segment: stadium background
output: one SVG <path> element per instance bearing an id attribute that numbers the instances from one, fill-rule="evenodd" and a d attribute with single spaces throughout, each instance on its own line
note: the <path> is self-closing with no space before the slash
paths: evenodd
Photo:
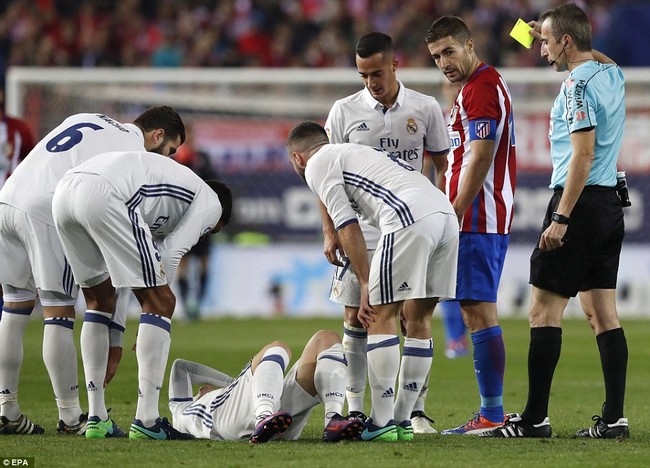
<path id="1" fill-rule="evenodd" d="M 204 316 L 237 315 L 339 315 L 341 310 L 327 300 L 332 269 L 321 254 L 320 223 L 316 201 L 288 165 L 283 144 L 289 127 L 305 118 L 323 121 L 333 101 L 361 88 L 354 64 L 354 43 L 360 35 L 373 29 L 391 34 L 398 49 L 399 77 L 405 84 L 437 97 L 445 108 L 448 101 L 441 88 L 441 74 L 434 68 L 422 39 L 429 24 L 440 14 L 458 14 L 470 24 L 480 58 L 501 68 L 514 94 L 518 156 L 517 211 L 500 296 L 502 314 L 526 316 L 528 300 L 528 259 L 549 195 L 548 112 L 562 78 L 539 59 L 539 49 L 525 50 L 507 35 L 517 18 L 532 19 L 557 1 L 539 0 L 501 2 L 493 0 L 427 1 L 224 0 L 220 1 L 89 0 L 11 0 L 0 5 L 0 68 L 7 91 L 8 113 L 26 118 L 39 138 L 68 115 L 81 111 L 102 112 L 127 122 L 150 104 L 170 104 L 177 108 L 188 124 L 193 149 L 204 152 L 222 177 L 236 191 L 234 224 L 214 239 L 209 284 L 202 306 Z M 650 199 L 650 92 L 650 55 L 646 50 L 650 32 L 650 7 L 645 1 L 578 1 L 589 12 L 594 32 L 594 45 L 624 66 L 628 83 L 628 121 L 620 165 L 627 173 L 634 206 L 626 210 L 627 238 L 621 262 L 619 307 L 622 315 L 648 316 L 650 269 L 649 209 L 646 201 Z M 579 314 L 578 304 L 572 303 L 568 314 Z"/>

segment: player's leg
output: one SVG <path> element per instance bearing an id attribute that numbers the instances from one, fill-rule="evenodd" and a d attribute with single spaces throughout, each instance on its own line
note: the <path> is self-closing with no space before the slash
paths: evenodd
<path id="1" fill-rule="evenodd" d="M 51 381 L 54 392 L 59 414 L 57 426 L 57 432 L 63 434 L 84 434 L 88 415 L 81 410 L 78 393 L 78 378 L 77 353 L 73 331 L 75 320 L 75 313 L 76 293 L 71 296 L 51 291 L 39 290 L 39 297 L 43 307 L 44 326 L 43 343 L 43 359 Z"/>
<path id="2" fill-rule="evenodd" d="M 442 434 L 480 434 L 503 424 L 505 415 L 503 408 L 503 384 L 505 368 L 505 349 L 501 328 L 498 321 L 496 304 L 498 287 L 509 239 L 507 235 L 492 234 L 460 233 L 457 298 L 460 302 L 464 320 L 470 333 L 473 345 L 473 360 L 481 401 L 480 410 L 473 418 L 463 425 L 443 431 Z"/>
<path id="3" fill-rule="evenodd" d="M 405 439 L 410 438 L 413 430 L 411 425 L 410 432 L 404 422 L 410 420 L 414 410 L 416 402 L 421 394 L 429 375 L 433 358 L 433 341 L 431 335 L 431 322 L 433 311 L 437 303 L 437 298 L 410 299 L 404 302 L 403 309 L 406 320 L 407 334 L 404 340 L 403 350 L 399 376 L 399 383 L 394 418 L 406 432 L 401 437 Z"/>
<path id="4" fill-rule="evenodd" d="M 330 296 L 330 300 L 344 305 L 344 316 L 342 345 L 348 364 L 347 374 L 346 395 L 349 415 L 365 418 L 364 405 L 364 400 L 367 376 L 367 354 L 368 334 L 366 330 L 357 318 L 360 296 L 359 284 L 348 260 L 343 258 L 344 265 L 335 269 Z M 374 251 L 370 250 L 368 254 L 370 263 Z"/>
<path id="5" fill-rule="evenodd" d="M 351 307 L 345 306 L 344 329 L 344 333 L 342 343 L 344 350 L 346 359 L 348 363 L 346 385 L 346 397 L 348 404 L 348 414 L 365 417 L 364 404 L 365 391 L 367 376 L 367 356 L 368 334 L 357 318 L 358 311 L 358 307 Z"/>
<path id="6" fill-rule="evenodd" d="M 305 347 L 300 357 L 284 378 L 284 383 L 282 392 L 281 411 L 289 413 L 293 418 L 291 425 L 282 436 L 282 440 L 297 440 L 309 420 L 313 408 L 321 402 L 324 406 L 324 422 L 323 441 L 328 442 L 355 439 L 364 428 L 364 421 L 356 417 L 345 417 L 341 415 L 343 409 L 346 377 L 346 363 L 340 339 L 335 332 L 322 330 L 315 333 Z"/>
<path id="7" fill-rule="evenodd" d="M 397 430 L 394 415 L 395 386 L 399 371 L 400 363 L 400 340 L 397 334 L 396 320 L 401 302 L 383 305 L 373 305 L 377 317 L 368 330 L 368 349 L 367 353 L 368 365 L 368 377 L 371 393 L 371 408 L 370 419 L 362 435 L 363 440 L 370 440 L 381 439 L 385 435 L 386 440 L 392 441 L 397 440 Z"/>
<path id="8" fill-rule="evenodd" d="M 23 359 L 23 336 L 35 303 L 36 291 L 28 253 L 24 245 L 21 234 L 32 229 L 27 226 L 21 229 L 27 219 L 25 214 L 5 204 L 0 204 L 0 281 L 2 285 L 3 299 L 2 313 L 0 323 L 0 434 L 9 433 L 43 433 L 43 427 L 34 424 L 23 416 L 18 401 L 19 374 Z"/>
<path id="9" fill-rule="evenodd" d="M 292 416 L 287 412 L 280 411 L 280 407 L 283 390 L 284 373 L 290 361 L 291 353 L 287 344 L 279 341 L 275 341 L 265 346 L 252 360 L 252 369 L 253 375 L 251 383 L 255 424 L 255 429 L 249 438 L 250 443 L 264 443 L 268 441 L 275 435 L 285 432 L 288 428 L 292 421 Z"/>
<path id="10" fill-rule="evenodd" d="M 465 356 L 469 353 L 467 338 L 467 329 L 464 322 L 459 302 L 455 301 L 445 301 L 440 304 L 445 334 L 445 357 L 452 359 Z"/>
<path id="11" fill-rule="evenodd" d="M 17 289 L 3 283 L 3 296 L 4 300 L 2 316 L 0 323 L 0 434 L 41 434 L 45 432 L 42 426 L 34 423 L 23 415 L 18 400 L 19 376 L 23 358 L 23 335 L 33 309 L 36 295 L 35 291 Z"/>
<path id="12" fill-rule="evenodd" d="M 424 407 L 433 355 L 433 342 L 431 332 L 431 318 L 439 297 L 450 298 L 455 294 L 455 284 L 458 247 L 458 224 L 455 217 L 442 214 L 436 214 L 421 219 L 402 234 L 404 238 L 400 240 L 400 246 L 404 247 L 404 252 L 397 252 L 401 262 L 406 265 L 406 270 L 398 273 L 404 279 L 408 278 L 397 291 L 402 290 L 400 299 L 406 299 L 402 311 L 405 318 L 405 339 L 395 413 L 395 418 L 400 424 L 398 431 L 402 439 L 408 439 L 411 431 L 415 433 L 436 433 L 435 429 L 429 425 L 430 419 L 425 416 Z M 407 425 L 410 416 L 410 429 Z"/>
<path id="13" fill-rule="evenodd" d="M 102 177 L 86 174 L 73 174 L 61 180 L 53 197 L 52 212 L 58 236 L 66 258 L 69 263 L 76 281 L 82 288 L 87 307 L 81 332 L 80 344 L 89 406 L 89 420 L 86 431 L 86 438 L 120 437 L 126 435 L 108 416 L 104 396 L 104 383 L 106 375 L 109 349 L 109 329 L 115 306 L 115 291 L 111 283 L 105 258 L 119 257 L 114 261 L 122 261 L 117 254 L 125 242 L 117 242 L 116 250 L 105 256 L 107 240 L 123 239 L 117 235 L 119 229 L 132 236 L 132 225 L 115 191 Z M 122 209 L 115 208 L 121 205 Z"/>
<path id="14" fill-rule="evenodd" d="M 115 305 L 115 291 L 109 278 L 99 279 L 99 283 L 93 286 L 85 285 L 82 289 L 87 307 L 81 331 L 80 344 L 89 408 L 89 421 L 86 431 L 86 438 L 124 437 L 125 433 L 112 420 L 109 416 L 105 401 L 105 390 L 104 383 L 106 376 L 108 362 L 110 325 Z"/>
<path id="15" fill-rule="evenodd" d="M 626 338 L 617 316 L 616 303 L 616 289 L 594 289 L 580 292 L 580 298 L 583 309 L 595 333 L 599 351 L 605 386 L 605 402 L 602 409 L 602 416 L 597 419 L 594 426 L 577 432 L 576 437 L 604 438 L 629 437 L 628 421 L 624 416 L 624 406 L 628 356 L 628 348 Z"/>

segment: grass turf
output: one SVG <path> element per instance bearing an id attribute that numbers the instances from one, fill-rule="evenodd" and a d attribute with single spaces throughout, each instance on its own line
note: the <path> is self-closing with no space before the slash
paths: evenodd
<path id="1" fill-rule="evenodd" d="M 274 466 L 393 466 L 407 463 L 412 466 L 478 465 L 485 467 L 504 465 L 517 466 L 648 466 L 650 462 L 650 402 L 650 348 L 646 343 L 650 326 L 649 321 L 624 321 L 630 352 L 628 375 L 626 414 L 630 421 L 632 437 L 627 440 L 577 440 L 570 438 L 576 430 L 591 425 L 591 415 L 599 413 L 604 397 L 604 389 L 595 338 L 584 320 L 566 320 L 564 328 L 562 357 L 556 370 L 549 412 L 555 437 L 543 440 L 520 439 L 516 440 L 486 439 L 468 436 L 417 435 L 410 443 L 322 443 L 322 408 L 316 408 L 301 440 L 296 442 L 275 442 L 254 447 L 245 442 L 229 443 L 204 440 L 167 442 L 118 440 L 87 440 L 81 437 L 55 435 L 57 415 L 51 387 L 41 359 L 42 326 L 37 319 L 29 323 L 25 338 L 24 351 L 25 355 L 20 384 L 20 403 L 25 414 L 46 428 L 45 436 L 0 436 L 0 463 L 4 457 L 34 457 L 36 466 L 217 466 L 221 467 Z M 264 344 L 276 339 L 288 342 L 296 359 L 308 338 L 318 329 L 341 330 L 341 319 L 223 319 L 173 324 L 169 364 L 176 356 L 198 361 L 236 375 L 250 357 Z M 434 320 L 435 353 L 426 412 L 435 419 L 438 430 L 458 425 L 470 418 L 480 405 L 470 357 L 453 360 L 444 358 L 442 323 Z M 527 355 L 529 332 L 527 321 L 520 319 L 502 321 L 507 353 L 504 401 L 508 412 L 519 412 L 524 408 L 527 389 Z M 137 388 L 137 370 L 134 353 L 127 350 L 134 341 L 137 324 L 130 321 L 125 338 L 125 351 L 118 374 L 107 390 L 107 403 L 116 422 L 127 430 L 135 412 Z M 161 415 L 170 415 L 166 405 L 166 380 L 161 395 Z M 85 408 L 85 393 L 82 389 L 80 395 Z"/>

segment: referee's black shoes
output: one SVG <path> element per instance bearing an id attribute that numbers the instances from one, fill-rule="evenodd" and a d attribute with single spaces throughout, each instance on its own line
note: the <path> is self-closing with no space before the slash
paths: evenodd
<path id="1" fill-rule="evenodd" d="M 506 414 L 506 419 L 503 425 L 477 435 L 481 437 L 510 438 L 550 438 L 552 433 L 548 416 L 540 424 L 533 424 L 526 421 L 517 413 Z"/>

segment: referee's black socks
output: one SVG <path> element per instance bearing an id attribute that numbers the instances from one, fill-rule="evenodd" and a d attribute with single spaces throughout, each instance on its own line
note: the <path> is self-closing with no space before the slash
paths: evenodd
<path id="1" fill-rule="evenodd" d="M 623 410 L 625 393 L 627 365 L 628 359 L 628 349 L 626 339 L 623 328 L 617 328 L 599 334 L 596 338 L 600 354 L 602 368 L 604 377 L 606 402 L 603 406 L 603 411 L 602 418 L 604 422 L 610 424 L 614 423 L 624 416 Z"/>

